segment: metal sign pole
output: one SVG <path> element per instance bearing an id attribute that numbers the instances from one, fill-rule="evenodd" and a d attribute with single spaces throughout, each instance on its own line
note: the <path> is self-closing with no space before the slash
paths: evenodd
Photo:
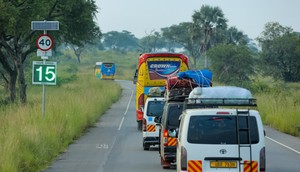
<path id="1" fill-rule="evenodd" d="M 44 118 L 45 116 L 45 106 L 46 100 L 45 96 L 46 92 L 45 84 L 41 84 L 43 85 L 43 92 L 42 105 L 42 114 Z M 43 61 L 45 65 L 45 60 L 43 60 Z"/>
<path id="2" fill-rule="evenodd" d="M 46 97 L 46 90 L 45 83 L 41 84 L 43 85 L 43 91 L 42 106 L 42 116 L 45 117 L 45 111 Z M 42 56 L 43 62 L 43 64 L 46 64 L 46 59 L 49 57 L 45 56 L 43 58 Z M 48 33 L 46 32 L 48 31 L 44 30 L 44 34 Z"/>

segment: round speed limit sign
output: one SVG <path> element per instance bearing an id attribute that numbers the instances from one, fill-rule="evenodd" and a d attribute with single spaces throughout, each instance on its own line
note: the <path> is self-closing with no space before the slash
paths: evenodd
<path id="1" fill-rule="evenodd" d="M 36 41 L 36 45 L 38 48 L 39 49 L 43 51 L 47 51 L 51 49 L 53 46 L 54 42 L 50 35 L 46 34 L 41 34 L 43 35 L 40 35 Z"/>

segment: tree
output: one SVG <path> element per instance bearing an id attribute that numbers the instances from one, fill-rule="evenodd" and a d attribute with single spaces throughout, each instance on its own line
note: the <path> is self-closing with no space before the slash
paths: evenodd
<path id="1" fill-rule="evenodd" d="M 281 79 L 287 82 L 295 82 L 300 81 L 300 57 L 299 59 L 300 54 L 299 50 L 300 44 L 300 36 L 293 32 L 293 30 L 289 27 L 285 27 L 276 22 L 270 22 L 265 25 L 265 29 L 262 33 L 258 40 L 262 48 L 262 51 L 260 55 L 261 63 L 261 67 L 263 74 L 267 75 L 272 76 L 276 79 Z"/>
<path id="2" fill-rule="evenodd" d="M 251 52 L 248 47 L 239 45 L 225 44 L 227 45 L 221 44 L 210 49 L 207 53 L 211 60 L 211 68 L 214 73 L 214 75 L 220 83 L 221 82 L 227 84 L 231 84 L 243 86 L 243 84 L 250 80 L 250 76 L 254 74 L 254 59 Z"/>
<path id="3" fill-rule="evenodd" d="M 195 43 L 197 39 L 196 38 L 192 39 L 192 31 L 194 26 L 193 23 L 189 22 L 183 22 L 177 25 L 172 25 L 171 27 L 161 28 L 163 37 L 171 42 L 175 42 L 181 45 L 188 51 L 191 56 L 193 60 L 194 66 L 196 68 L 197 61 L 195 61 L 199 58 L 200 54 L 199 47 L 197 43 Z"/>
<path id="4" fill-rule="evenodd" d="M 70 45 L 75 54 L 77 58 L 77 62 L 80 63 L 81 63 L 81 55 L 84 50 L 84 46 L 79 46 L 81 47 L 72 44 Z"/>
<path id="5" fill-rule="evenodd" d="M 160 33 L 155 31 L 150 31 L 152 32 L 148 35 L 140 39 L 139 43 L 140 51 L 143 52 L 158 52 L 156 51 L 160 50 L 166 46 L 166 42 L 163 38 Z"/>
<path id="6" fill-rule="evenodd" d="M 235 27 L 231 27 L 226 30 L 226 43 L 230 44 L 239 45 L 247 45 L 248 41 L 249 43 L 249 38 L 245 35 L 244 35 L 242 31 L 240 31 Z"/>
<path id="7" fill-rule="evenodd" d="M 111 31 L 104 34 L 103 35 L 103 45 L 109 49 L 116 50 L 126 50 L 124 51 L 135 50 L 133 49 L 137 48 L 138 42 L 138 40 L 132 33 L 125 30 L 121 31 L 123 32 L 113 31 Z"/>
<path id="8" fill-rule="evenodd" d="M 219 7 L 212 7 L 207 5 L 203 5 L 199 11 L 195 11 L 193 15 L 192 15 L 194 26 L 195 26 L 193 30 L 193 39 L 197 39 L 201 38 L 201 42 L 198 43 L 200 48 L 201 53 L 202 53 L 205 58 L 205 67 L 209 67 L 208 66 L 206 58 L 206 51 L 215 44 L 220 43 L 218 42 L 223 42 L 223 34 L 227 27 L 227 19 L 224 18 L 224 15 L 222 11 Z M 204 36 L 202 36 L 203 34 L 204 32 Z M 214 35 L 215 32 L 215 37 Z"/>
<path id="9" fill-rule="evenodd" d="M 97 11 L 97 7 L 94 0 L 67 0 L 63 1 L 59 0 L 41 0 L 37 1 L 33 0 L 21 1 L 11 1 L 5 0 L 0 2 L 0 7 L 1 11 L 0 16 L 0 62 L 10 78 L 8 80 L 9 84 L 10 98 L 11 102 L 14 102 L 16 98 L 16 82 L 18 81 L 19 94 L 21 103 L 26 103 L 27 99 L 26 92 L 26 85 L 24 69 L 25 68 L 24 63 L 30 54 L 36 51 L 35 40 L 41 32 L 37 31 L 32 31 L 30 28 L 31 21 L 56 20 L 60 22 L 60 28 L 59 32 L 54 32 L 50 34 L 54 37 L 56 43 L 63 42 L 80 46 L 92 39 L 101 35 L 99 28 L 93 20 Z"/>

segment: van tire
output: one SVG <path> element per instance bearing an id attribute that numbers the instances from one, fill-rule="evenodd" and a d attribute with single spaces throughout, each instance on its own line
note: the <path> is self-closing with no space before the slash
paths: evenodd
<path id="1" fill-rule="evenodd" d="M 137 128 L 140 132 L 142 129 L 142 121 L 137 121 Z"/>
<path id="2" fill-rule="evenodd" d="M 171 163 L 167 162 L 161 157 L 161 164 L 163 169 L 169 169 L 171 165 L 169 164 Z"/>
<path id="3" fill-rule="evenodd" d="M 161 129 L 159 129 L 159 142 L 158 146 L 159 154 L 161 154 Z"/>
<path id="4" fill-rule="evenodd" d="M 143 142 L 143 148 L 145 151 L 149 151 L 150 147 L 149 145 L 145 145 Z"/>

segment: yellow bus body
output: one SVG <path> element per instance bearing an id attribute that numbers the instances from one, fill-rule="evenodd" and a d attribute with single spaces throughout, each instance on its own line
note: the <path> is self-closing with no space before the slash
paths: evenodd
<path id="1" fill-rule="evenodd" d="M 148 54 L 142 54 L 139 58 L 139 62 L 137 71 L 136 94 L 136 119 L 138 123 L 138 129 L 142 129 L 141 128 L 143 117 L 143 110 L 144 102 L 146 101 L 149 89 L 153 87 L 159 87 L 163 91 L 166 84 L 166 80 L 168 76 L 175 76 L 178 72 L 185 71 L 189 69 L 188 62 L 188 57 L 182 54 L 176 53 L 150 53 Z"/>

